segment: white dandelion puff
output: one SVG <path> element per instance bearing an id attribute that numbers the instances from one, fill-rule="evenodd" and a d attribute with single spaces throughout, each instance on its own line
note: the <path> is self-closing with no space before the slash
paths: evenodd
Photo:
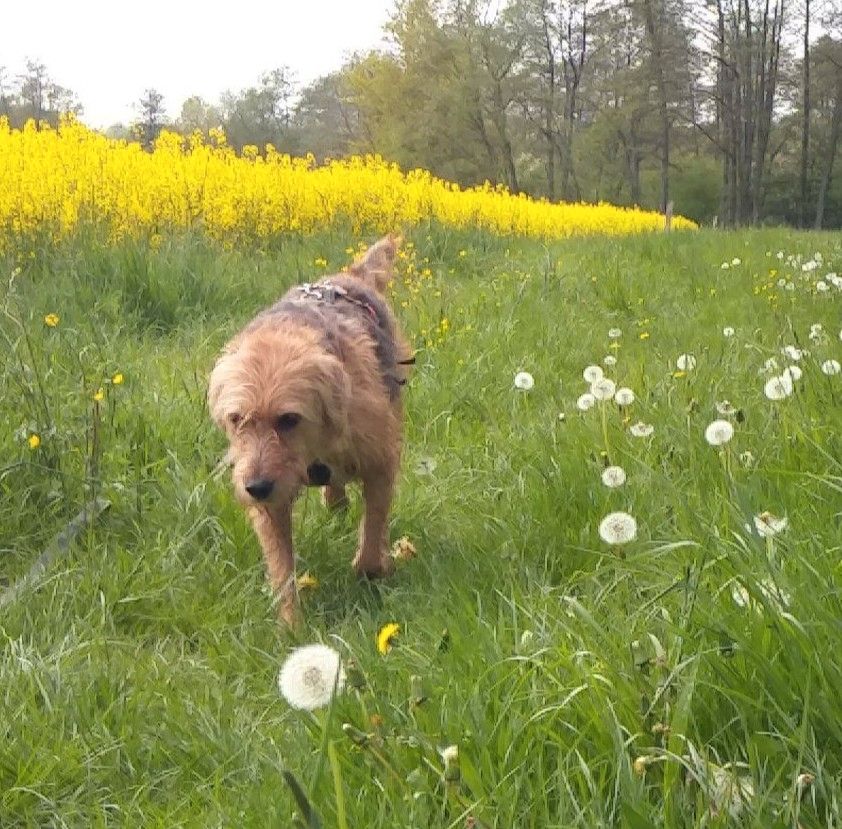
<path id="1" fill-rule="evenodd" d="M 592 393 L 584 393 L 577 399 L 576 406 L 581 411 L 586 411 L 590 409 L 595 405 L 596 399 Z"/>
<path id="2" fill-rule="evenodd" d="M 629 430 L 634 437 L 650 437 L 655 431 L 654 425 L 644 423 L 643 421 L 639 421 L 632 425 Z"/>
<path id="3" fill-rule="evenodd" d="M 619 466 L 608 466 L 603 471 L 601 477 L 603 483 L 606 487 L 613 488 L 618 488 L 624 484 L 627 476 L 623 468 Z"/>
<path id="4" fill-rule="evenodd" d="M 765 362 L 762 371 L 767 373 L 778 370 L 778 365 L 777 360 L 773 357 L 769 357 Z"/>
<path id="5" fill-rule="evenodd" d="M 737 412 L 736 408 L 726 399 L 715 404 L 715 407 L 718 413 L 723 416 L 732 416 Z"/>
<path id="6" fill-rule="evenodd" d="M 637 523 L 633 516 L 625 512 L 619 511 L 608 514 L 601 522 L 599 526 L 599 535 L 605 543 L 612 545 L 621 545 L 629 543 L 636 538 L 637 530 Z"/>
<path id="7" fill-rule="evenodd" d="M 533 377 L 530 373 L 523 371 L 516 373 L 514 380 L 514 385 L 518 390 L 527 391 L 531 390 L 534 386 L 535 381 Z"/>
<path id="8" fill-rule="evenodd" d="M 603 378 L 604 374 L 602 368 L 597 365 L 590 365 L 583 370 L 583 377 L 585 381 L 592 384 L 597 382 Z"/>
<path id="9" fill-rule="evenodd" d="M 312 710 L 329 704 L 336 688 L 338 694 L 345 686 L 345 672 L 341 662 L 340 654 L 334 649 L 322 644 L 311 644 L 294 649 L 289 655 L 281 668 L 278 678 L 278 685 L 280 693 L 293 708 Z"/>
<path id="10" fill-rule="evenodd" d="M 724 337 L 729 338 L 734 337 L 736 333 L 734 327 L 730 326 L 725 326 L 722 332 Z"/>
<path id="11" fill-rule="evenodd" d="M 603 378 L 595 382 L 591 386 L 591 393 L 596 399 L 601 401 L 610 400 L 614 395 L 616 391 L 616 384 L 608 378 Z"/>
<path id="12" fill-rule="evenodd" d="M 697 361 L 693 354 L 680 354 L 676 361 L 677 368 L 682 371 L 691 371 L 695 369 Z"/>
<path id="13" fill-rule="evenodd" d="M 803 371 L 800 367 L 796 365 L 792 365 L 784 369 L 782 376 L 787 377 L 794 382 L 800 380 L 803 375 Z"/>
<path id="14" fill-rule="evenodd" d="M 782 353 L 790 359 L 794 361 L 798 361 L 802 358 L 804 354 L 803 350 L 796 347 L 792 345 L 787 345 L 782 348 Z"/>
<path id="15" fill-rule="evenodd" d="M 603 364 L 607 367 L 611 367 L 616 366 L 617 362 L 617 358 L 613 355 L 606 355 L 603 359 Z"/>
<path id="16" fill-rule="evenodd" d="M 630 388 L 622 387 L 616 391 L 614 398 L 617 404 L 621 406 L 628 406 L 635 402 L 635 394 Z"/>
<path id="17" fill-rule="evenodd" d="M 789 374 L 772 377 L 766 383 L 764 387 L 764 394 L 769 400 L 776 401 L 783 400 L 791 394 L 793 389 L 793 383 Z"/>
<path id="18" fill-rule="evenodd" d="M 828 359 L 821 363 L 821 369 L 824 374 L 830 376 L 839 374 L 842 369 L 840 362 L 835 359 Z"/>
<path id="19" fill-rule="evenodd" d="M 729 269 L 730 265 L 728 262 L 723 262 L 720 267 L 724 270 Z"/>
<path id="20" fill-rule="evenodd" d="M 729 421 L 723 420 L 715 420 L 708 425 L 705 431 L 705 440 L 712 446 L 716 447 L 721 446 L 729 442 L 732 438 L 734 434 L 734 427 Z"/>
<path id="21" fill-rule="evenodd" d="M 735 267 L 740 265 L 742 260 L 738 257 L 736 257 L 731 260 L 731 266 Z"/>
<path id="22" fill-rule="evenodd" d="M 824 293 L 830 291 L 830 287 L 825 281 L 821 280 L 816 283 L 816 288 L 817 292 Z"/>
<path id="23" fill-rule="evenodd" d="M 771 537 L 776 535 L 785 529 L 789 523 L 787 517 L 777 517 L 767 511 L 754 516 L 754 524 L 758 534 L 762 537 Z"/>
<path id="24" fill-rule="evenodd" d="M 744 808 L 754 797 L 754 788 L 751 779 L 746 776 L 739 776 L 729 769 L 723 768 L 718 768 L 713 771 L 712 779 L 713 785 L 711 793 L 711 812 L 716 816 L 726 810 L 732 819 L 737 819 Z"/>
<path id="25" fill-rule="evenodd" d="M 620 328 L 615 327 L 608 330 L 608 335 L 609 339 L 618 339 L 622 336 L 622 332 Z"/>

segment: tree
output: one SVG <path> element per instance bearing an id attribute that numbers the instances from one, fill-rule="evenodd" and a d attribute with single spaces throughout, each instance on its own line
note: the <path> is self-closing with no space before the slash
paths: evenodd
<path id="1" fill-rule="evenodd" d="M 134 125 L 134 129 L 141 142 L 147 149 L 151 149 L 166 122 L 166 118 L 163 95 L 153 88 L 148 88 L 137 102 L 136 108 L 140 116 L 139 120 Z"/>

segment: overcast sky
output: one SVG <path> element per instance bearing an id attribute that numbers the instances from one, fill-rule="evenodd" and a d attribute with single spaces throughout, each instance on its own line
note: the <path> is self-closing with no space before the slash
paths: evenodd
<path id="1" fill-rule="evenodd" d="M 261 73 L 284 64 L 291 67 L 300 81 L 307 82 L 341 65 L 346 54 L 382 43 L 382 29 L 395 0 L 251 0 L 247 2 L 222 2 L 187 0 L 146 0 L 131 4 L 109 0 L 38 0 L 32 3 L 9 0 L 0 4 L 3 33 L 0 62 L 13 77 L 22 71 L 27 57 L 43 62 L 54 81 L 75 91 L 84 107 L 84 120 L 96 128 L 134 119 L 134 103 L 146 88 L 154 87 L 164 95 L 169 116 L 178 116 L 182 100 L 196 93 L 213 103 L 226 88 L 235 91 L 256 83 Z"/>

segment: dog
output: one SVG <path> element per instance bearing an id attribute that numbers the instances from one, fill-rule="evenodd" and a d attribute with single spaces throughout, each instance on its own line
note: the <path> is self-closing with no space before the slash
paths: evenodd
<path id="1" fill-rule="evenodd" d="M 390 235 L 373 245 L 347 270 L 314 283 L 293 287 L 275 304 L 259 313 L 227 344 L 211 372 L 207 399 L 212 420 L 227 434 L 236 497 L 246 507 L 262 549 L 269 583 L 274 593 L 280 622 L 293 627 L 300 621 L 291 524 L 293 502 L 306 486 L 323 487 L 323 499 L 330 508 L 347 506 L 346 483 L 361 481 L 365 507 L 353 567 L 358 575 L 373 578 L 389 575 L 393 567 L 388 544 L 388 519 L 401 457 L 403 433 L 402 389 L 414 359 L 385 297 L 401 239 Z"/>

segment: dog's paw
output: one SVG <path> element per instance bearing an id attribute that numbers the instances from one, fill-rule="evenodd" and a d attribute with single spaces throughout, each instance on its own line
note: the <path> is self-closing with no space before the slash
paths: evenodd
<path id="1" fill-rule="evenodd" d="M 358 576 L 362 578 L 373 579 L 378 579 L 388 577 L 393 573 L 395 568 L 394 561 L 387 549 L 383 549 L 378 554 L 374 555 L 362 550 L 358 550 L 353 561 L 352 567 Z"/>

